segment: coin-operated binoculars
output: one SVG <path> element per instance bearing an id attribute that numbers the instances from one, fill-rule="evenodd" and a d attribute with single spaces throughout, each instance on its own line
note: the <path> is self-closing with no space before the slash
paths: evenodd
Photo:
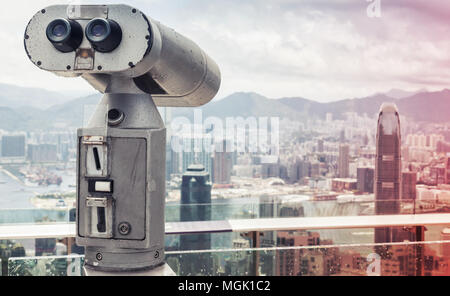
<path id="1" fill-rule="evenodd" d="M 205 104 L 215 96 L 220 86 L 220 72 L 217 64 L 192 41 L 148 17 L 137 9 L 124 5 L 56 5 L 40 10 L 29 22 L 24 37 L 25 49 L 30 60 L 41 69 L 66 77 L 82 77 L 96 89 L 105 94 L 89 122 L 87 127 L 78 130 L 77 181 L 77 244 L 85 246 L 85 274 L 116 273 L 146 274 L 167 273 L 168 268 L 164 263 L 165 158 L 166 130 L 156 106 L 173 107 L 193 107 Z"/>

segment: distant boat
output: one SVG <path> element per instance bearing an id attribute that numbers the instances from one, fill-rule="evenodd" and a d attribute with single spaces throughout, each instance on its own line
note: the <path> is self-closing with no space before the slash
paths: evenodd
<path id="1" fill-rule="evenodd" d="M 56 207 L 65 207 L 66 206 L 66 202 L 65 204 L 64 200 L 60 199 L 60 201 L 59 199 L 56 205 Z"/>

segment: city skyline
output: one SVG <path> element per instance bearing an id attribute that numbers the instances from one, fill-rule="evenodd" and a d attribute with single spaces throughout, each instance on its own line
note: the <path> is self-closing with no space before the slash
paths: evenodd
<path id="1" fill-rule="evenodd" d="M 450 133 L 439 130 L 440 125 L 432 124 L 418 128 L 412 121 L 403 122 L 400 126 L 396 123 L 401 112 L 391 104 L 382 104 L 381 108 L 386 118 L 380 116 L 378 130 L 380 140 L 380 130 L 394 137 L 376 141 L 376 119 L 349 113 L 344 119 L 336 119 L 328 114 L 321 120 L 287 126 L 282 130 L 280 155 L 272 159 L 255 152 L 211 152 L 204 153 L 212 167 L 212 177 L 198 166 L 191 167 L 191 172 L 182 168 L 183 160 L 191 160 L 192 164 L 197 164 L 201 158 L 195 157 L 195 149 L 191 149 L 192 155 L 184 159 L 183 154 L 168 150 L 171 155 L 166 162 L 168 172 L 166 176 L 168 195 L 165 200 L 170 204 L 167 214 L 177 221 L 212 221 L 226 217 L 244 217 L 249 218 L 355 216 L 381 214 L 413 214 L 447 212 L 450 201 L 450 187 L 448 175 L 450 145 L 446 146 L 450 138 Z M 425 232 L 419 229 L 390 228 L 389 232 L 379 228 L 370 233 L 371 239 L 366 235 L 357 239 L 352 233 L 344 235 L 340 232 L 311 233 L 303 232 L 293 233 L 265 234 L 260 238 L 265 247 L 274 248 L 294 246 L 328 247 L 323 250 L 279 250 L 274 256 L 260 254 L 264 263 L 257 274 L 298 275 L 370 275 L 366 251 L 356 252 L 332 246 L 348 243 L 353 240 L 378 244 L 372 250 L 380 255 L 380 275 L 425 275 L 446 274 L 445 248 L 442 251 L 409 244 L 423 239 L 423 235 L 446 235 L 444 230 L 429 229 Z M 51 166 L 70 169 L 70 161 L 74 161 L 74 142 L 70 132 L 42 132 L 24 133 L 20 136 L 4 134 L 0 139 L 0 147 L 5 146 L 7 154 L 0 158 L 3 167 L 15 173 L 14 167 L 23 166 L 29 170 L 20 170 L 19 175 L 25 172 L 25 180 L 37 176 L 50 182 L 59 174 Z M 196 255 L 195 259 L 187 257 L 169 257 L 169 262 L 180 273 L 191 275 L 199 273 L 198 268 L 187 268 L 195 262 L 202 266 L 202 273 L 212 269 L 216 275 L 235 274 L 251 274 L 255 272 L 248 257 L 237 253 L 221 263 L 216 255 Z M 194 236 L 170 240 L 165 246 L 172 252 L 197 249 L 213 249 L 219 247 L 249 248 L 251 239 L 207 239 L 208 233 L 203 240 Z M 399 190 L 379 207 L 379 202 L 375 188 L 390 182 Z M 209 177 L 212 182 L 205 185 L 209 194 L 195 196 L 197 191 L 188 179 L 195 178 L 196 173 L 202 178 Z M 374 170 L 377 158 L 386 163 L 397 159 L 398 170 L 387 168 Z M 52 199 L 51 194 L 43 194 L 34 205 L 39 207 L 42 199 Z M 241 209 L 248 206 L 249 201 L 258 212 Z M 64 152 L 70 152 L 71 157 L 62 159 Z M 185 139 L 185 145 L 192 147 L 194 143 Z M 341 175 L 339 169 L 343 164 L 345 173 Z M 405 242 L 410 242 L 400 246 L 389 244 Z M 307 242 L 308 238 L 315 237 L 314 242 Z M 177 136 L 177 131 L 171 131 L 171 136 Z M 376 180 L 382 174 L 381 184 Z M 47 183 L 48 189 L 56 186 Z M 170 122 L 171 117 L 166 115 L 166 120 Z M 403 137 L 397 134 L 401 129 Z M 377 147 L 382 148 L 377 155 Z M 194 243 L 197 247 L 188 247 Z M 18 158 L 17 153 L 24 155 Z M 217 145 L 225 144 L 219 141 Z M 31 252 L 28 246 L 26 252 Z"/>
<path id="2" fill-rule="evenodd" d="M 0 17 L 7 25 L 1 27 L 3 70 L 0 74 L 0 237 L 0 276 L 29 275 L 167 274 L 186 276 L 349 276 L 421 276 L 450 275 L 450 88 L 449 59 L 450 3 L 434 0 L 263 0 L 169 0 L 110 0 L 105 6 L 94 0 L 19 0 L 5 2 Z M 223 282 L 223 291 L 244 290 L 245 282 Z M 208 293 L 219 286 L 207 282 Z"/>

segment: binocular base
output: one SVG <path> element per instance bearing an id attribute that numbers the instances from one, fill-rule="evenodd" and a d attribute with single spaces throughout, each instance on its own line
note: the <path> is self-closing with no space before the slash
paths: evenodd
<path id="1" fill-rule="evenodd" d="M 118 271 L 114 272 L 108 271 L 102 271 L 96 270 L 88 266 L 84 266 L 83 271 L 84 276 L 176 276 L 175 272 L 173 271 L 167 263 L 163 263 L 165 264 L 159 266 L 152 269 L 136 271 Z"/>

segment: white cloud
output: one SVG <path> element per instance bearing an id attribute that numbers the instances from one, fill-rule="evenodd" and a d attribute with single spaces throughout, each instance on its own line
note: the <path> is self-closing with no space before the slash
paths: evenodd
<path id="1" fill-rule="evenodd" d="M 229 0 L 166 0 L 144 1 L 127 1 L 149 15 L 194 40 L 220 65 L 222 74 L 222 87 L 218 97 L 222 97 L 236 91 L 254 91 L 270 97 L 299 96 L 325 101 L 367 95 L 392 88 L 400 88 L 413 90 L 425 87 L 432 89 L 445 88 L 450 81 L 449 66 L 450 43 L 448 39 L 450 8 L 450 3 L 436 0 L 427 1 L 411 0 L 382 1 L 382 18 L 369 18 L 366 14 L 367 0 L 343 0 L 339 1 L 311 0 L 296 1 L 290 0 L 249 0 L 245 1 Z M 36 69 L 27 59 L 23 50 L 22 34 L 29 18 L 41 8 L 60 1 L 32 1 L 16 0 L 5 3 L 0 13 L 2 24 L 0 28 L 1 47 L 0 53 L 3 58 L 0 82 L 37 86 L 55 90 L 82 89 L 87 91 L 91 88 L 80 79 L 70 79 L 60 78 Z M 123 1 L 109 1 L 117 4 Z"/>

